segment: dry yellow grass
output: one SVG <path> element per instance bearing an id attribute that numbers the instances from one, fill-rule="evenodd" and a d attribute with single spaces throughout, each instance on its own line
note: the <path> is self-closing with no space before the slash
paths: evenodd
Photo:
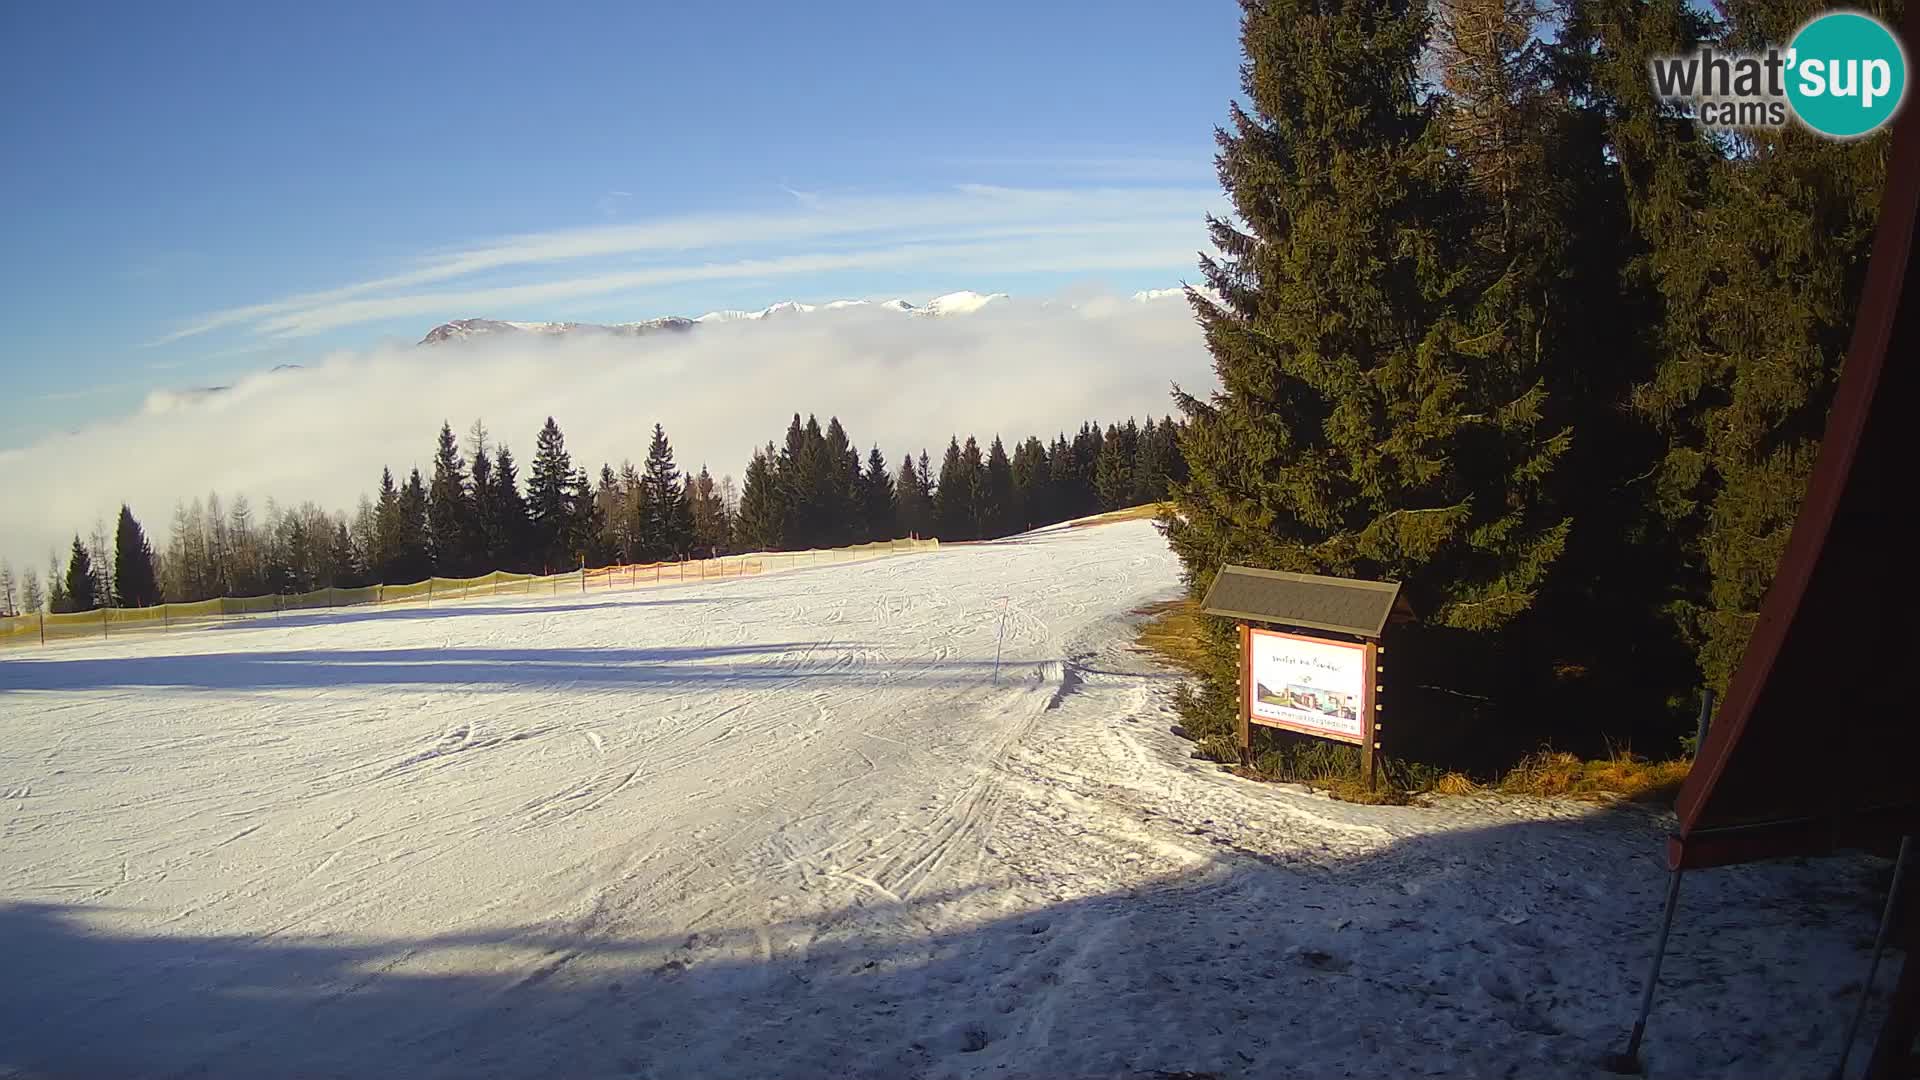
<path id="1" fill-rule="evenodd" d="M 1601 760 L 1585 760 L 1566 752 L 1544 750 L 1528 756 L 1504 776 L 1495 789 L 1504 794 L 1554 798 L 1596 799 L 1623 798 L 1644 801 L 1670 801 L 1692 764 L 1687 760 L 1649 762 L 1623 750 Z"/>
<path id="2" fill-rule="evenodd" d="M 1435 793 L 1443 795 L 1469 795 L 1478 793 L 1483 789 L 1464 774 L 1456 771 L 1444 774 L 1434 784 L 1431 790 Z"/>
<path id="3" fill-rule="evenodd" d="M 1139 626 L 1136 636 L 1136 646 L 1157 655 L 1183 670 L 1199 674 L 1204 669 L 1205 655 L 1200 631 L 1198 603 L 1189 599 L 1159 602 L 1139 609 L 1134 613 L 1151 616 Z"/>
<path id="4" fill-rule="evenodd" d="M 1166 503 L 1152 503 L 1111 511 L 1069 523 L 1070 527 L 1078 528 L 1132 520 L 1152 519 L 1157 517 Z"/>

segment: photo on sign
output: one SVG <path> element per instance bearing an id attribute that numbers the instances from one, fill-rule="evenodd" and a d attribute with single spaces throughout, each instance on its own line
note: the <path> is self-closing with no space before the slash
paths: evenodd
<path id="1" fill-rule="evenodd" d="M 1362 714 L 1365 706 L 1366 656 L 1364 646 L 1325 641 L 1253 629 L 1249 637 L 1251 677 L 1249 715 L 1256 722 L 1269 722 L 1355 742 L 1363 738 Z"/>

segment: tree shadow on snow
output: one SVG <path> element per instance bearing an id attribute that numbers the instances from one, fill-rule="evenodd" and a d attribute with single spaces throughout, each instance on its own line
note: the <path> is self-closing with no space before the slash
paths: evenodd
<path id="1" fill-rule="evenodd" d="M 361 686 L 519 689 L 558 686 L 599 686 L 640 691 L 704 684 L 772 689 L 780 685 L 813 686 L 823 681 L 897 688 L 939 686 L 993 679 L 996 665 L 988 661 L 921 661 L 911 654 L 892 659 L 858 642 L 789 642 L 744 645 L 626 648 L 420 648 L 295 650 L 100 657 L 23 656 L 0 666 L 0 691 L 71 691 L 137 687 L 215 690 L 295 689 Z M 999 683 L 1032 682 L 1055 660 L 997 664 Z"/>
<path id="2" fill-rule="evenodd" d="M 625 609 L 715 604 L 721 601 L 713 598 L 687 597 L 645 600 L 608 598 L 597 602 L 562 601 L 542 602 L 539 595 L 530 598 L 500 597 L 477 598 L 469 602 L 453 597 L 435 606 L 403 607 L 369 606 L 329 609 L 314 609 L 272 614 L 260 614 L 232 621 L 189 624 L 190 630 L 231 631 L 329 625 L 385 620 L 410 621 L 455 619 L 496 616 L 545 615 L 585 611 L 616 611 Z"/>
<path id="3" fill-rule="evenodd" d="M 1065 883 L 1001 867 L 972 888 L 897 903 L 850 884 L 818 915 L 636 936 L 544 926 L 504 926 L 405 940 L 307 938 L 262 925 L 219 936 L 103 929 L 129 918 L 112 910 L 25 902 L 0 908 L 0 1076 L 817 1077 L 1141 1077 L 1192 1071 L 1215 1076 L 1602 1076 L 1595 1063 L 1619 1045 L 1632 1012 L 1663 884 L 1658 822 L 1637 810 L 1638 818 L 1541 821 L 1427 833 L 1344 859 L 1309 853 L 1251 858 L 1230 836 L 1211 837 L 1217 854 L 1187 871 L 1093 897 L 1045 900 Z M 1832 1062 L 1846 1000 L 1839 992 L 1865 964 L 1820 965 L 1835 941 L 1870 933 L 1874 916 L 1853 862 L 1828 860 L 1794 870 L 1755 868 L 1700 873 L 1690 880 L 1647 1046 L 1648 1063 L 1693 1076 L 1805 1075 Z M 1349 828 L 1365 829 L 1372 808 L 1352 808 Z"/>

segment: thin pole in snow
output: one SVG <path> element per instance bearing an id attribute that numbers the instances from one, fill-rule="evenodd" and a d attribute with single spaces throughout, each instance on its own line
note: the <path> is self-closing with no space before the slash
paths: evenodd
<path id="1" fill-rule="evenodd" d="M 1007 603 L 1006 598 L 1002 598 L 1002 616 L 999 627 L 999 634 L 996 646 L 996 654 L 993 672 L 993 684 L 997 686 L 997 677 L 1001 659 L 1007 613 Z"/>
<path id="2" fill-rule="evenodd" d="M 1868 973 L 1860 991 L 1855 1013 L 1847 1030 L 1840 1058 L 1831 1075 L 1834 1080 L 1842 1080 L 1850 1052 L 1869 1003 L 1871 991 L 1894 918 L 1913 842 L 1913 834 L 1908 834 L 1902 838 L 1895 865 L 1894 874 L 1877 934 Z"/>
<path id="3" fill-rule="evenodd" d="M 1683 871 L 1675 869 L 1671 873 L 1663 917 L 1643 994 L 1640 1010 L 1631 1032 L 1628 1048 L 1608 1064 L 1614 1072 L 1636 1074 L 1642 1071 L 1638 1055 L 1651 1009 L 1655 988 L 1675 913 Z"/>

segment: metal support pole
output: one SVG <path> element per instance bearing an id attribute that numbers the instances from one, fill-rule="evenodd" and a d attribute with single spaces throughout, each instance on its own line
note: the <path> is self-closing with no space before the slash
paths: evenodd
<path id="1" fill-rule="evenodd" d="M 1709 731 L 1714 701 L 1714 692 L 1711 688 L 1702 690 L 1700 713 L 1698 717 L 1695 753 L 1698 754 L 1702 748 Z"/>
<path id="2" fill-rule="evenodd" d="M 1003 599 L 1002 616 L 999 627 L 999 636 L 996 646 L 996 654 L 993 672 L 993 684 L 997 686 L 997 677 L 1001 659 L 1007 613 L 1006 603 Z"/>
<path id="3" fill-rule="evenodd" d="M 1643 993 L 1642 1003 L 1625 1051 L 1609 1063 L 1614 1072 L 1637 1074 L 1642 1071 L 1639 1054 L 1652 1004 L 1654 992 L 1676 910 L 1683 871 L 1677 869 L 1672 871 L 1661 925 Z"/>
<path id="4" fill-rule="evenodd" d="M 1859 993 L 1856 1009 L 1842 1045 L 1841 1056 L 1830 1076 L 1835 1080 L 1842 1080 L 1851 1050 L 1869 1003 L 1873 983 L 1885 949 L 1891 925 L 1894 920 L 1914 837 L 1910 834 L 1903 837 L 1896 860 L 1893 879 L 1890 886 L 1867 975 Z"/>

